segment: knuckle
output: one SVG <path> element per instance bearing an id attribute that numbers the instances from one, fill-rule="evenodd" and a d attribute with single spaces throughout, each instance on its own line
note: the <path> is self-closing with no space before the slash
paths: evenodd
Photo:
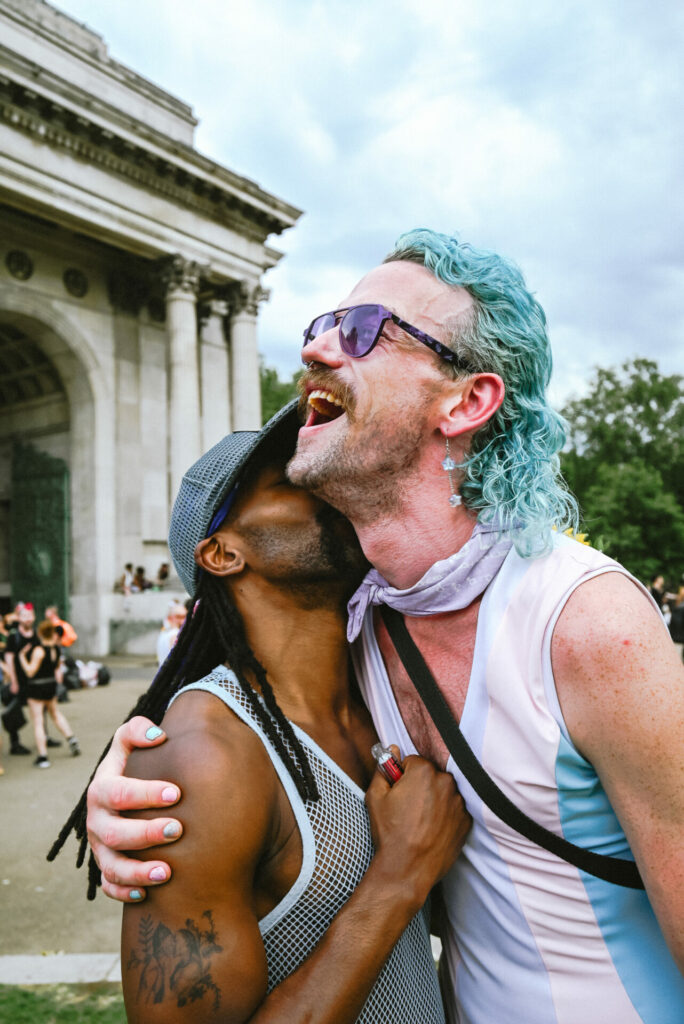
<path id="1" fill-rule="evenodd" d="M 103 846 L 109 849 L 116 849 L 119 843 L 119 836 L 117 828 L 114 826 L 108 826 L 103 832 L 101 838 L 101 842 Z"/>
<path id="2" fill-rule="evenodd" d="M 111 808 L 118 811 L 126 808 L 130 799 L 129 794 L 129 787 L 123 779 L 118 779 L 110 784 L 108 798 L 108 803 Z"/>
<path id="3" fill-rule="evenodd" d="M 163 836 L 162 831 L 163 825 L 155 821 L 151 821 L 146 824 L 144 830 L 144 838 L 147 845 L 155 845 L 163 842 Z"/>
<path id="4" fill-rule="evenodd" d="M 118 878 L 114 866 L 110 864 L 101 868 L 103 880 L 112 885 L 118 884 Z"/>
<path id="5" fill-rule="evenodd" d="M 114 734 L 113 739 L 113 744 L 122 745 L 127 735 L 129 730 L 130 722 L 125 722 L 117 728 Z"/>
<path id="6" fill-rule="evenodd" d="M 96 774 L 87 791 L 87 804 L 89 815 L 93 808 L 99 804 L 101 795 L 99 780 Z"/>

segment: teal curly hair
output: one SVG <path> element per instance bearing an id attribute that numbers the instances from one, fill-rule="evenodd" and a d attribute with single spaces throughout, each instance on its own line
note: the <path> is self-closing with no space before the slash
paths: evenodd
<path id="1" fill-rule="evenodd" d="M 458 238 L 421 228 L 401 235 L 384 262 L 413 261 L 427 268 L 444 283 L 465 288 L 475 300 L 472 309 L 454 319 L 448 343 L 469 369 L 454 371 L 444 362 L 444 371 L 462 376 L 470 372 L 495 372 L 505 384 L 505 401 L 490 421 L 476 433 L 463 463 L 460 491 L 465 506 L 476 512 L 481 521 L 497 520 L 503 530 L 516 527 L 516 548 L 523 557 L 534 557 L 550 550 L 552 527 L 578 529 L 578 504 L 561 478 L 558 454 L 566 438 L 563 418 L 549 407 L 545 393 L 551 376 L 552 360 L 544 311 L 526 287 L 522 273 L 513 263 L 494 253 L 459 242 Z"/>

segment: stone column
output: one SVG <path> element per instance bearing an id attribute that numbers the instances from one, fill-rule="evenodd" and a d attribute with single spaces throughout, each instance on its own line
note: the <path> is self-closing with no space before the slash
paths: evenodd
<path id="1" fill-rule="evenodd" d="M 169 349 L 169 432 L 168 445 L 171 491 L 171 502 L 175 500 L 183 474 L 201 454 L 200 408 L 196 305 L 201 266 L 176 254 L 161 264 L 161 276 L 166 295 L 166 320 Z"/>
<path id="2" fill-rule="evenodd" d="M 257 316 L 259 302 L 267 299 L 270 293 L 257 282 L 239 281 L 230 286 L 229 297 L 231 336 L 231 373 L 233 430 L 250 430 L 259 429 L 261 425 L 261 407 L 257 334 Z"/>
<path id="3" fill-rule="evenodd" d="M 204 453 L 232 430 L 231 407 L 229 352 L 225 328 L 225 323 L 228 312 L 228 303 L 219 299 L 212 299 L 200 309 L 200 385 L 201 407 L 201 445 Z"/>

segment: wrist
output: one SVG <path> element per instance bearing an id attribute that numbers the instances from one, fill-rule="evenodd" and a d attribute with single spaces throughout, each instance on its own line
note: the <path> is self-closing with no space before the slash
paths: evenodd
<path id="1" fill-rule="evenodd" d="M 405 926 L 425 904 L 433 883 L 421 876 L 421 872 L 402 865 L 401 860 L 391 851 L 385 852 L 381 850 L 376 853 L 365 876 L 380 896 L 388 901 L 394 914 L 399 914 Z"/>

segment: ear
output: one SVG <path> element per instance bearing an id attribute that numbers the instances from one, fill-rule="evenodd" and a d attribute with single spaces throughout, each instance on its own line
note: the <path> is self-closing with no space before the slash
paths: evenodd
<path id="1" fill-rule="evenodd" d="M 470 377 L 464 382 L 455 382 L 456 386 L 450 394 L 444 396 L 439 427 L 444 437 L 454 437 L 467 433 L 474 433 L 488 422 L 501 406 L 505 395 L 505 386 L 500 376 L 493 373 L 479 373 Z"/>
<path id="2" fill-rule="evenodd" d="M 240 574 L 244 569 L 246 564 L 242 553 L 233 545 L 229 541 L 229 537 L 222 533 L 216 533 L 198 543 L 194 552 L 194 559 L 198 566 L 215 576 L 224 577 Z"/>

